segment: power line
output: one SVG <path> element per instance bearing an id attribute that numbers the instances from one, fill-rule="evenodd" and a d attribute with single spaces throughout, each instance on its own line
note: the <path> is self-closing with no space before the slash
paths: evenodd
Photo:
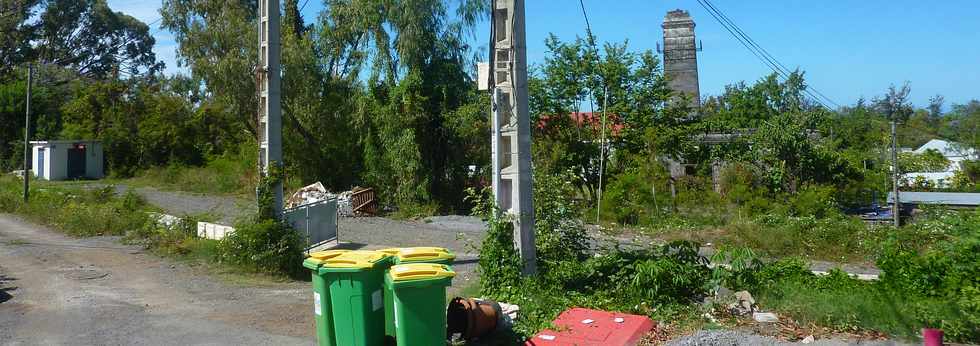
<path id="1" fill-rule="evenodd" d="M 601 201 L 602 197 L 602 186 L 604 171 L 604 161 L 606 153 L 606 145 L 605 134 L 607 117 L 606 116 L 609 90 L 607 80 L 600 75 L 603 86 L 603 96 L 602 117 L 600 133 L 600 162 L 596 214 L 596 225 L 600 222 Z M 589 20 L 586 8 L 584 4 L 584 0 L 579 0 L 586 26 L 587 34 L 589 42 L 593 49 L 596 61 L 592 69 L 593 78 L 597 78 L 596 67 L 600 62 L 599 54 Z M 590 110 L 595 102 L 594 92 L 590 92 Z M 594 108 L 592 112 L 594 116 Z M 583 122 L 587 119 L 583 118 Z"/>
<path id="2" fill-rule="evenodd" d="M 698 0 L 699 4 L 741 44 L 760 60 L 761 62 L 780 76 L 787 79 L 790 74 L 789 69 L 753 39 L 732 20 L 708 0 Z M 802 90 L 805 94 L 825 108 L 832 109 L 824 101 L 829 102 L 839 108 L 841 106 L 812 86 L 809 86 Z"/>
<path id="3" fill-rule="evenodd" d="M 787 77 L 790 73 L 790 70 L 770 53 L 764 47 L 760 45 L 739 27 L 736 23 L 710 2 L 710 0 L 703 0 L 709 6 L 727 22 L 744 38 L 753 46 L 762 53 L 762 55 L 772 62 L 774 62 L 774 65 L 781 68 L 783 72 Z M 825 100 L 839 108 L 841 106 L 812 86 L 807 89 L 811 90 L 820 96 Z"/>
<path id="4" fill-rule="evenodd" d="M 714 11 L 714 9 L 701 0 L 697 0 L 701 5 L 741 44 L 760 60 L 761 62 L 772 70 L 779 76 L 785 79 L 789 79 L 789 73 L 780 68 L 781 64 L 763 53 L 762 50 L 756 48 L 750 43 L 747 35 L 740 35 L 741 31 L 734 23 L 727 23 L 722 17 L 726 18 L 723 13 Z M 818 97 L 805 88 L 802 92 L 824 107 L 829 109 L 831 108 Z"/>

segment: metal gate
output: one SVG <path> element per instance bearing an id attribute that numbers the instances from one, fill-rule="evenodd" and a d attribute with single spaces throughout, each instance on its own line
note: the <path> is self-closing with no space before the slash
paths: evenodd
<path id="1" fill-rule="evenodd" d="M 325 200 L 315 202 L 284 210 L 284 218 L 290 225 L 302 235 L 306 236 L 307 244 L 310 248 L 322 243 L 338 239 L 337 224 L 337 202 L 336 198 L 330 198 Z"/>

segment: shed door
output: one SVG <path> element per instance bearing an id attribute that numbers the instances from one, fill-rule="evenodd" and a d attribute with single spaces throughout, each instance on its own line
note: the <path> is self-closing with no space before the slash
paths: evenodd
<path id="1" fill-rule="evenodd" d="M 37 177 L 38 176 L 47 179 L 47 178 L 44 173 L 45 162 L 45 148 L 41 147 L 39 148 L 38 149 L 38 167 L 35 167 Z"/>
<path id="2" fill-rule="evenodd" d="M 86 169 L 86 153 L 85 146 L 81 145 L 77 145 L 68 149 L 68 154 L 67 171 L 68 179 L 76 179 L 85 177 Z"/>

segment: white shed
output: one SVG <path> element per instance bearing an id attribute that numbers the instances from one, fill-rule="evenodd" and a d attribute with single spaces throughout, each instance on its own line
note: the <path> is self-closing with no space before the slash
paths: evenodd
<path id="1" fill-rule="evenodd" d="M 47 180 L 96 179 L 104 178 L 103 147 L 102 142 L 91 140 L 53 140 L 49 141 L 32 141 L 32 166 L 34 176 Z"/>

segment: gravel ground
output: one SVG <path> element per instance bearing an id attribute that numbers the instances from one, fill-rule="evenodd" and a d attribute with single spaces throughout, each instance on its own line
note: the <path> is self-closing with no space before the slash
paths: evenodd
<path id="1" fill-rule="evenodd" d="M 25 222 L 13 216 L 0 214 L 0 345 L 192 345 L 241 344 L 254 345 L 309 345 L 315 343 L 309 284 L 302 282 L 268 284 L 261 287 L 246 287 L 223 282 L 196 269 L 154 255 L 142 254 L 139 248 L 121 245 L 116 237 L 71 238 L 57 232 Z"/>
<path id="2" fill-rule="evenodd" d="M 392 247 L 427 246 L 446 247 L 457 254 L 457 260 L 453 267 L 457 274 L 449 291 L 449 295 L 455 295 L 478 280 L 477 265 L 477 248 L 485 235 L 486 225 L 477 218 L 469 216 L 435 216 L 419 221 L 395 220 L 377 217 L 338 218 L 340 244 L 328 244 L 339 248 L 360 249 L 378 249 Z M 164 191 L 146 187 L 139 187 L 134 190 L 152 204 L 173 215 L 201 214 L 205 213 L 215 216 L 218 223 L 231 225 L 234 220 L 253 212 L 255 207 L 245 200 L 227 196 L 208 196 L 182 192 Z M 792 343 L 746 331 L 712 331 L 699 332 L 670 341 L 668 345 L 784 345 Z M 611 236 L 590 227 L 594 248 L 618 246 L 628 248 L 642 247 L 659 242 L 642 236 L 626 235 Z M 820 261 L 811 261 L 811 270 L 824 271 L 839 267 L 850 273 L 876 275 L 881 272 L 872 265 L 844 264 Z M 892 341 L 865 341 L 833 339 L 820 339 L 809 345 L 903 345 Z M 708 245 L 700 249 L 701 255 L 710 256 L 716 250 Z M 123 185 L 116 185 L 117 192 L 122 193 L 128 188 Z M 295 304 L 301 304 L 302 296 L 298 296 Z"/>
<path id="3" fill-rule="evenodd" d="M 395 220 L 377 217 L 340 217 L 338 221 L 340 243 L 325 244 L 341 248 L 373 250 L 394 247 L 431 246 L 448 248 L 458 256 L 452 268 L 458 273 L 449 293 L 454 294 L 471 285 L 477 279 L 476 270 L 477 256 L 474 249 L 478 248 L 485 232 L 485 224 L 477 218 L 468 216 L 438 216 L 419 221 Z M 254 212 L 255 206 L 247 200 L 228 196 L 210 196 L 183 192 L 165 191 L 147 187 L 140 187 L 132 189 L 149 203 L 162 209 L 167 213 L 176 216 L 207 213 L 215 216 L 218 224 L 233 225 L 235 220 Z M 125 185 L 115 185 L 118 194 L 125 193 L 129 188 Z M 90 184 L 91 188 L 105 185 Z"/>
<path id="4" fill-rule="evenodd" d="M 254 213 L 257 208 L 253 203 L 246 200 L 233 197 L 213 196 L 183 192 L 164 191 L 149 187 L 138 187 L 133 190 L 143 197 L 147 202 L 164 210 L 169 214 L 177 216 L 187 215 L 208 214 L 215 216 L 215 222 L 224 225 L 233 225 L 236 220 Z M 124 185 L 115 185 L 117 193 L 124 194 L 128 187 Z"/>
<path id="5" fill-rule="evenodd" d="M 675 339 L 666 343 L 666 345 L 673 346 L 724 346 L 747 345 L 803 345 L 799 342 L 789 342 L 783 341 L 770 337 L 762 336 L 743 331 L 723 330 L 703 330 L 690 335 Z M 835 339 L 818 339 L 806 345 L 821 346 L 835 346 L 858 345 L 878 346 L 905 345 L 913 345 L 890 340 L 882 341 L 875 340 L 871 341 Z"/>
<path id="6" fill-rule="evenodd" d="M 455 216 L 424 222 L 406 221 L 375 217 L 339 218 L 338 224 L 341 247 L 358 248 L 373 250 L 392 247 L 434 246 L 446 248 L 454 252 L 457 256 L 453 269 L 457 274 L 450 289 L 450 294 L 455 294 L 474 283 L 478 278 L 476 271 L 478 258 L 476 251 L 485 234 L 482 221 L 477 218 Z"/>

